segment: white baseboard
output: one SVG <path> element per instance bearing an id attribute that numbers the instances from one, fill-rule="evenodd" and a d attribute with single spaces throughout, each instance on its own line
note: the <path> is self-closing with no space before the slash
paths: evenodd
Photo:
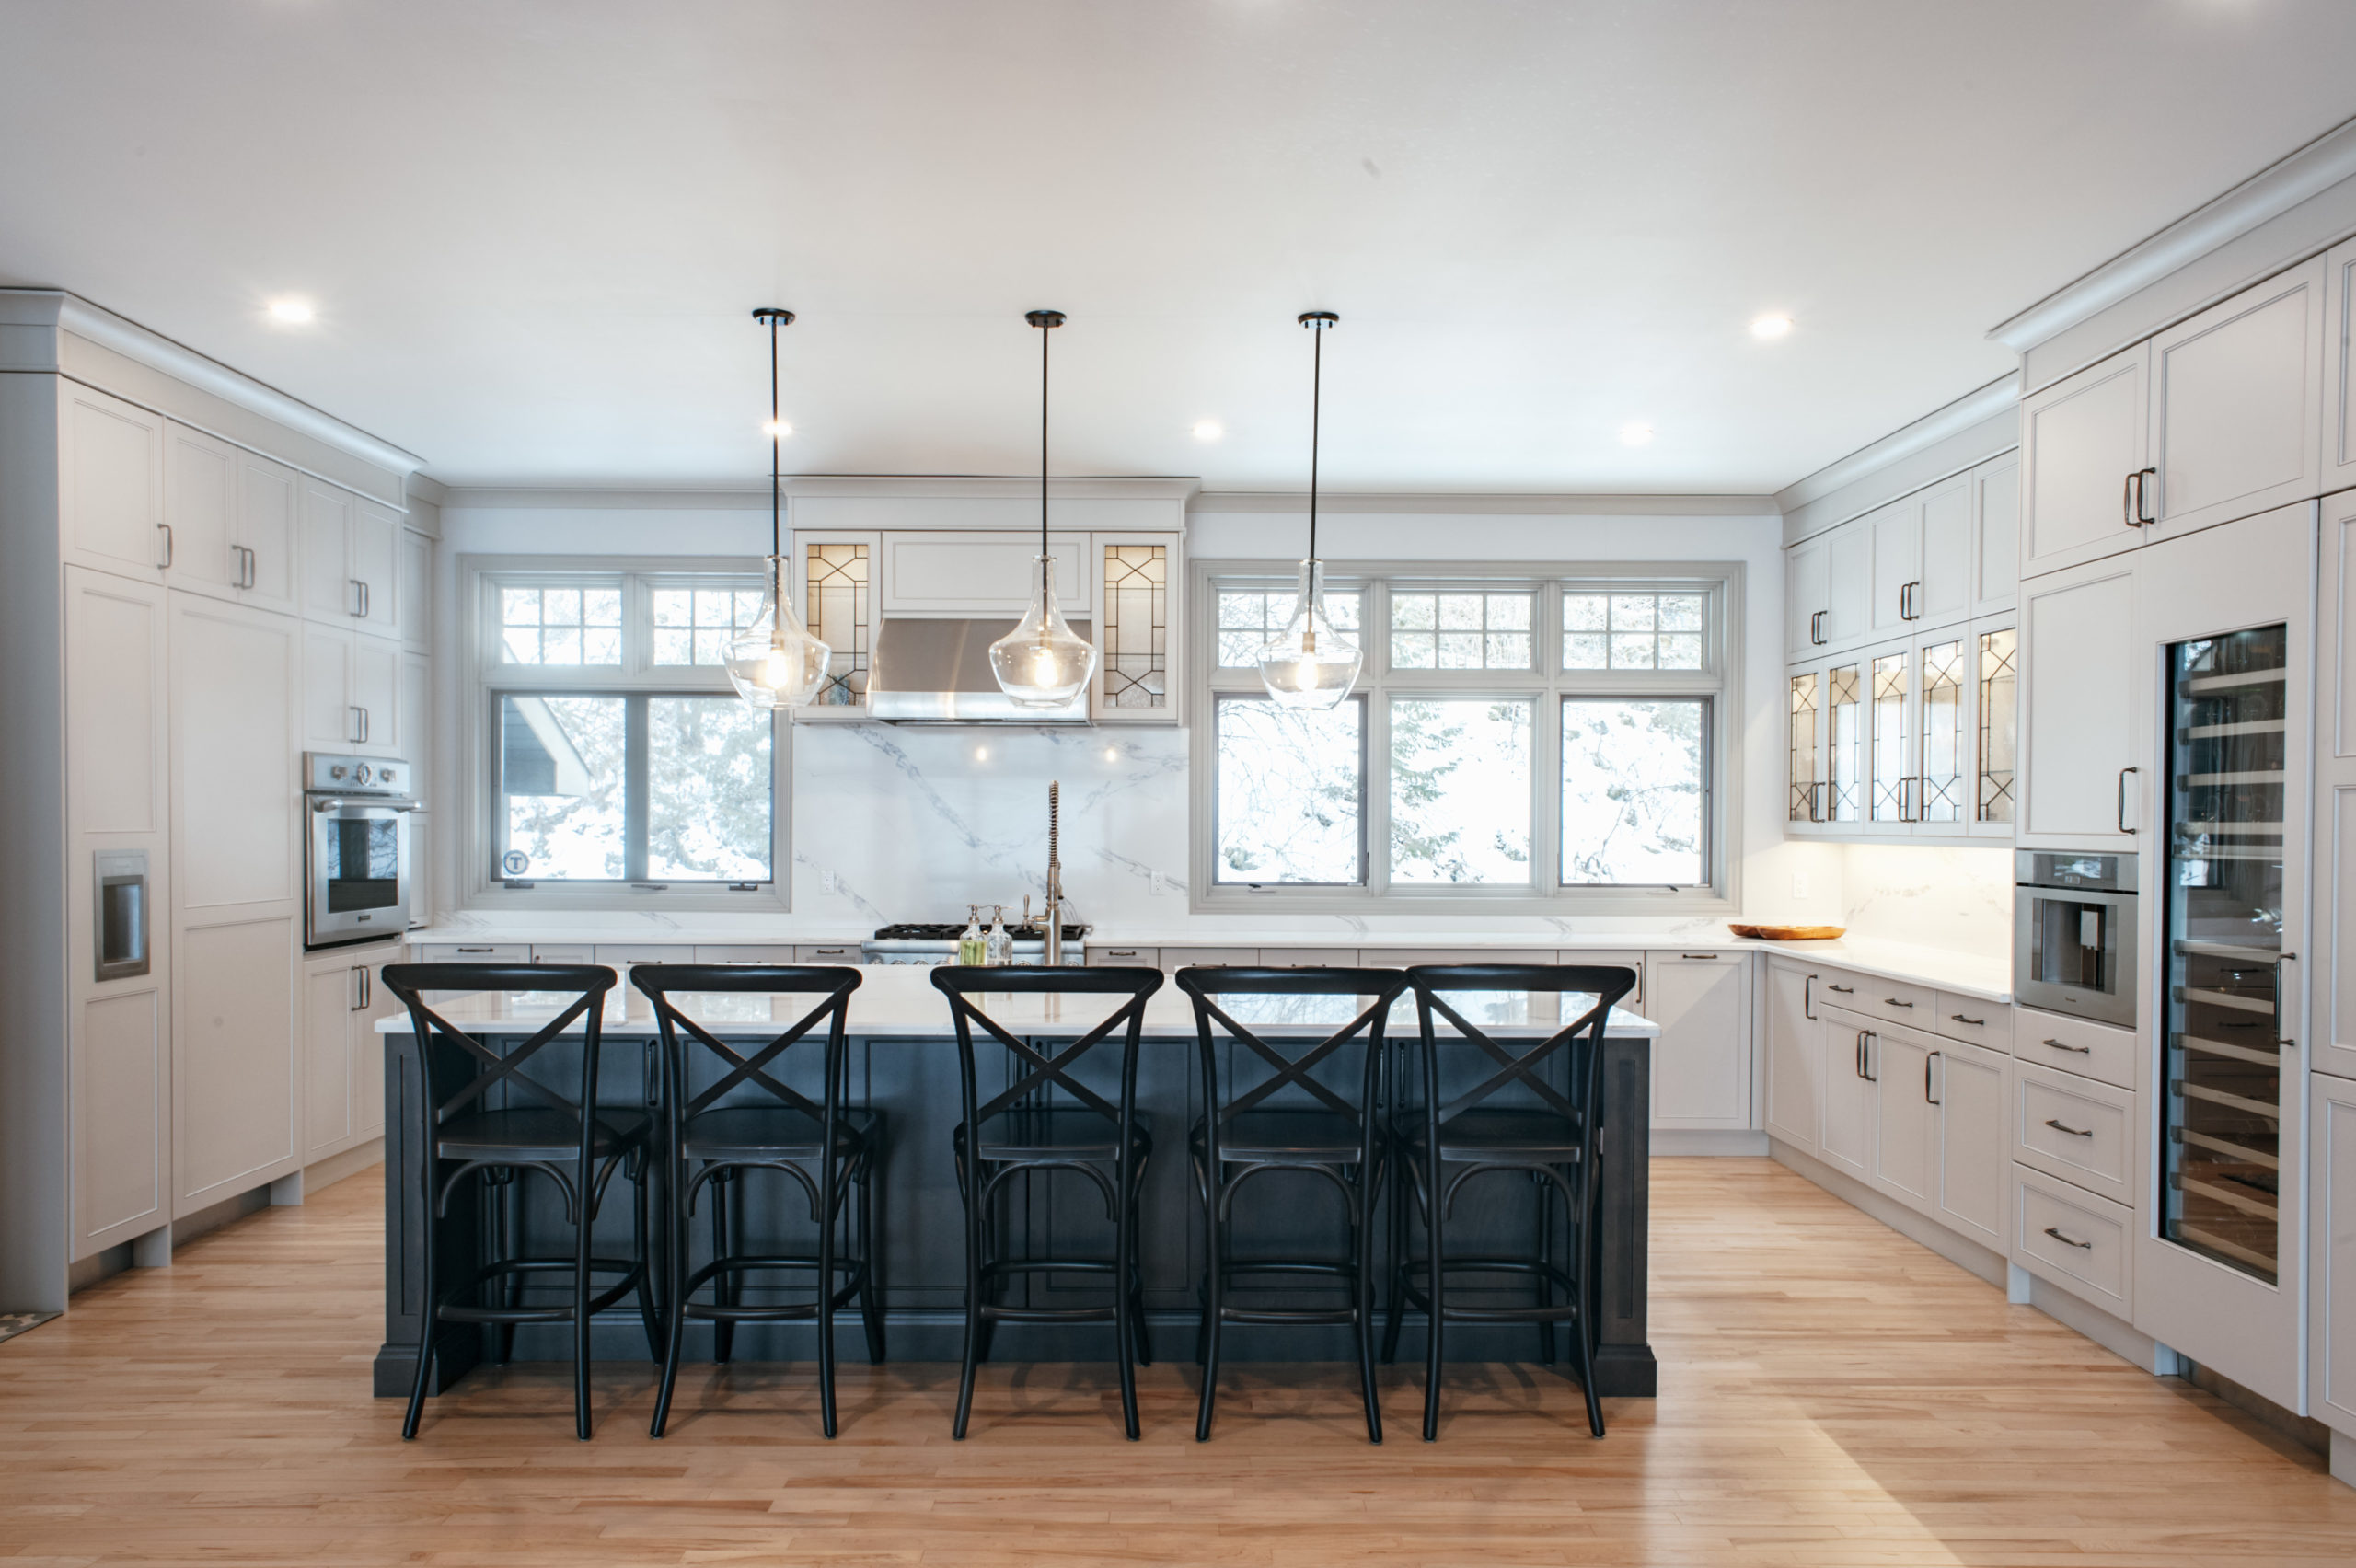
<path id="1" fill-rule="evenodd" d="M 1761 1131 L 1740 1129 L 1655 1129 L 1650 1133 L 1649 1152 L 1655 1156 L 1681 1157 L 1759 1157 L 1769 1153 L 1768 1135 Z"/>

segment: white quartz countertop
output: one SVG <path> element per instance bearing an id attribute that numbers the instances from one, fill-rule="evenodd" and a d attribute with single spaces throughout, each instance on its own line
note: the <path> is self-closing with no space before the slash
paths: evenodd
<path id="1" fill-rule="evenodd" d="M 929 969 L 918 966 L 865 966 L 849 1004 L 848 1032 L 854 1036 L 886 1038 L 953 1038 L 947 997 L 930 985 Z M 1031 1036 L 1083 1033 L 1121 1007 L 1126 997 L 1098 994 L 1050 996 L 980 993 L 974 1005 L 1013 1033 Z M 768 1038 L 808 1013 L 814 1000 L 801 996 L 737 993 L 681 996 L 679 1009 L 717 1036 Z M 1322 1036 L 1353 1019 L 1364 1005 L 1358 998 L 1232 996 L 1219 1005 L 1239 1021 L 1270 1037 Z M 432 1004 L 448 1023 L 472 1032 L 532 1033 L 560 1014 L 566 999 L 553 993 L 479 992 Z M 1476 1026 L 1502 1037 L 1550 1035 L 1576 1012 L 1553 994 L 1503 992 L 1452 995 L 1449 1000 Z M 1192 1001 L 1173 986 L 1166 986 L 1148 999 L 1144 1034 L 1161 1039 L 1195 1037 Z M 608 994 L 601 1026 L 608 1032 L 642 1036 L 656 1027 L 648 998 L 625 982 Z M 1614 1009 L 1606 1032 L 1620 1038 L 1656 1038 L 1658 1026 L 1624 1009 Z M 1394 1036 L 1415 1031 L 1413 1000 L 1403 997 L 1392 1006 L 1388 1029 Z M 377 1020 L 380 1034 L 409 1034 L 411 1021 L 404 1009 Z"/>
<path id="2" fill-rule="evenodd" d="M 1664 933 L 1657 930 L 1567 933 L 1426 931 L 1418 933 L 1258 929 L 1107 928 L 1091 930 L 1089 948 L 1138 947 L 1169 950 L 1223 948 L 1343 948 L 1373 954 L 1392 950 L 1450 949 L 1575 951 L 1756 951 L 1842 967 L 2001 1003 L 2011 1002 L 2011 958 L 1853 937 L 1825 941 L 1784 942 L 1737 938 L 1717 927 L 1704 930 Z M 431 945 L 503 943 L 670 947 L 729 945 L 848 945 L 855 948 L 870 933 L 779 932 L 774 927 L 646 930 L 534 927 L 519 923 L 509 927 L 450 926 L 411 930 L 409 941 Z"/>

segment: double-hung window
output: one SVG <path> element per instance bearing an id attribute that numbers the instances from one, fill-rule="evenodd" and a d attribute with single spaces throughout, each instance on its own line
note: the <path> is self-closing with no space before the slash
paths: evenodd
<path id="1" fill-rule="evenodd" d="M 777 903 L 782 846 L 776 760 L 783 726 L 741 701 L 722 667 L 726 645 L 758 617 L 764 595 L 758 572 L 707 570 L 652 571 L 641 562 L 548 569 L 521 563 L 476 563 L 468 574 L 475 604 L 479 806 L 469 840 L 473 889 L 489 898 L 571 903 L 710 900 L 732 907 Z"/>
<path id="2" fill-rule="evenodd" d="M 1271 701 L 1257 677 L 1258 650 L 1294 611 L 1292 584 L 1257 565 L 1204 563 L 1195 602 L 1206 623 L 1195 641 L 1203 732 L 1195 740 L 1195 903 L 1204 908 L 1566 907 L 1711 902 L 1725 898 L 1727 856 L 1723 738 L 1738 566 L 1513 568 L 1334 564 L 1328 569 L 1328 615 L 1366 653 L 1360 680 L 1338 708 L 1307 714 Z"/>

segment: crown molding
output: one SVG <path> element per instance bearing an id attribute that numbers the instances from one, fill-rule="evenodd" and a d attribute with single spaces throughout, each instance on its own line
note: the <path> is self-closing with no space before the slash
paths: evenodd
<path id="1" fill-rule="evenodd" d="M 1452 492 L 1337 494 L 1320 491 L 1319 512 L 1337 515 L 1417 514 L 1480 515 L 1726 516 L 1774 516 L 1778 511 L 1773 496 L 1737 494 L 1575 494 Z M 1195 496 L 1188 509 L 1193 513 L 1307 513 L 1306 491 L 1204 491 Z"/>
<path id="2" fill-rule="evenodd" d="M 2017 406 L 2020 376 L 2016 371 L 1992 381 L 1789 485 L 1775 494 L 1772 502 L 1785 514 L 1790 514 Z"/>
<path id="3" fill-rule="evenodd" d="M 394 474 L 403 477 L 422 467 L 422 458 L 185 346 L 64 290 L 0 289 L 0 327 L 43 328 L 85 339 L 121 356 Z M 17 364 L 15 368 L 40 368 L 62 372 L 61 355 L 52 342 L 47 365 Z"/>
<path id="4" fill-rule="evenodd" d="M 2356 119 L 2334 128 L 1991 329 L 1986 336 L 2021 353 L 2121 302 L 2165 276 L 2252 232 L 2337 184 L 2356 176 Z"/>

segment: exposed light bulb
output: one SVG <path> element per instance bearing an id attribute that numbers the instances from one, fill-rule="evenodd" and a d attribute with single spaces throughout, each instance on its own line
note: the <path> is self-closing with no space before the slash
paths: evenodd
<path id="1" fill-rule="evenodd" d="M 788 421 L 777 420 L 763 422 L 763 433 L 772 438 L 780 438 L 790 437 L 793 432 L 793 428 Z"/>
<path id="2" fill-rule="evenodd" d="M 269 314 L 277 320 L 291 324 L 307 323 L 314 319 L 315 313 L 313 306 L 306 299 L 287 297 L 270 302 L 268 306 Z"/>
<path id="3" fill-rule="evenodd" d="M 1218 421 L 1212 420 L 1203 420 L 1195 422 L 1192 428 L 1193 436 L 1199 441 L 1216 441 L 1223 435 L 1223 428 Z"/>
<path id="4" fill-rule="evenodd" d="M 1794 323 L 1788 315 L 1778 313 L 1767 313 L 1755 317 L 1750 323 L 1750 331 L 1754 338 L 1770 340 L 1784 337 L 1792 330 Z"/>
<path id="5" fill-rule="evenodd" d="M 1631 422 L 1622 426 L 1619 432 L 1619 439 L 1623 444 L 1634 447 L 1648 444 L 1655 437 L 1655 430 L 1651 425 L 1640 422 Z"/>

